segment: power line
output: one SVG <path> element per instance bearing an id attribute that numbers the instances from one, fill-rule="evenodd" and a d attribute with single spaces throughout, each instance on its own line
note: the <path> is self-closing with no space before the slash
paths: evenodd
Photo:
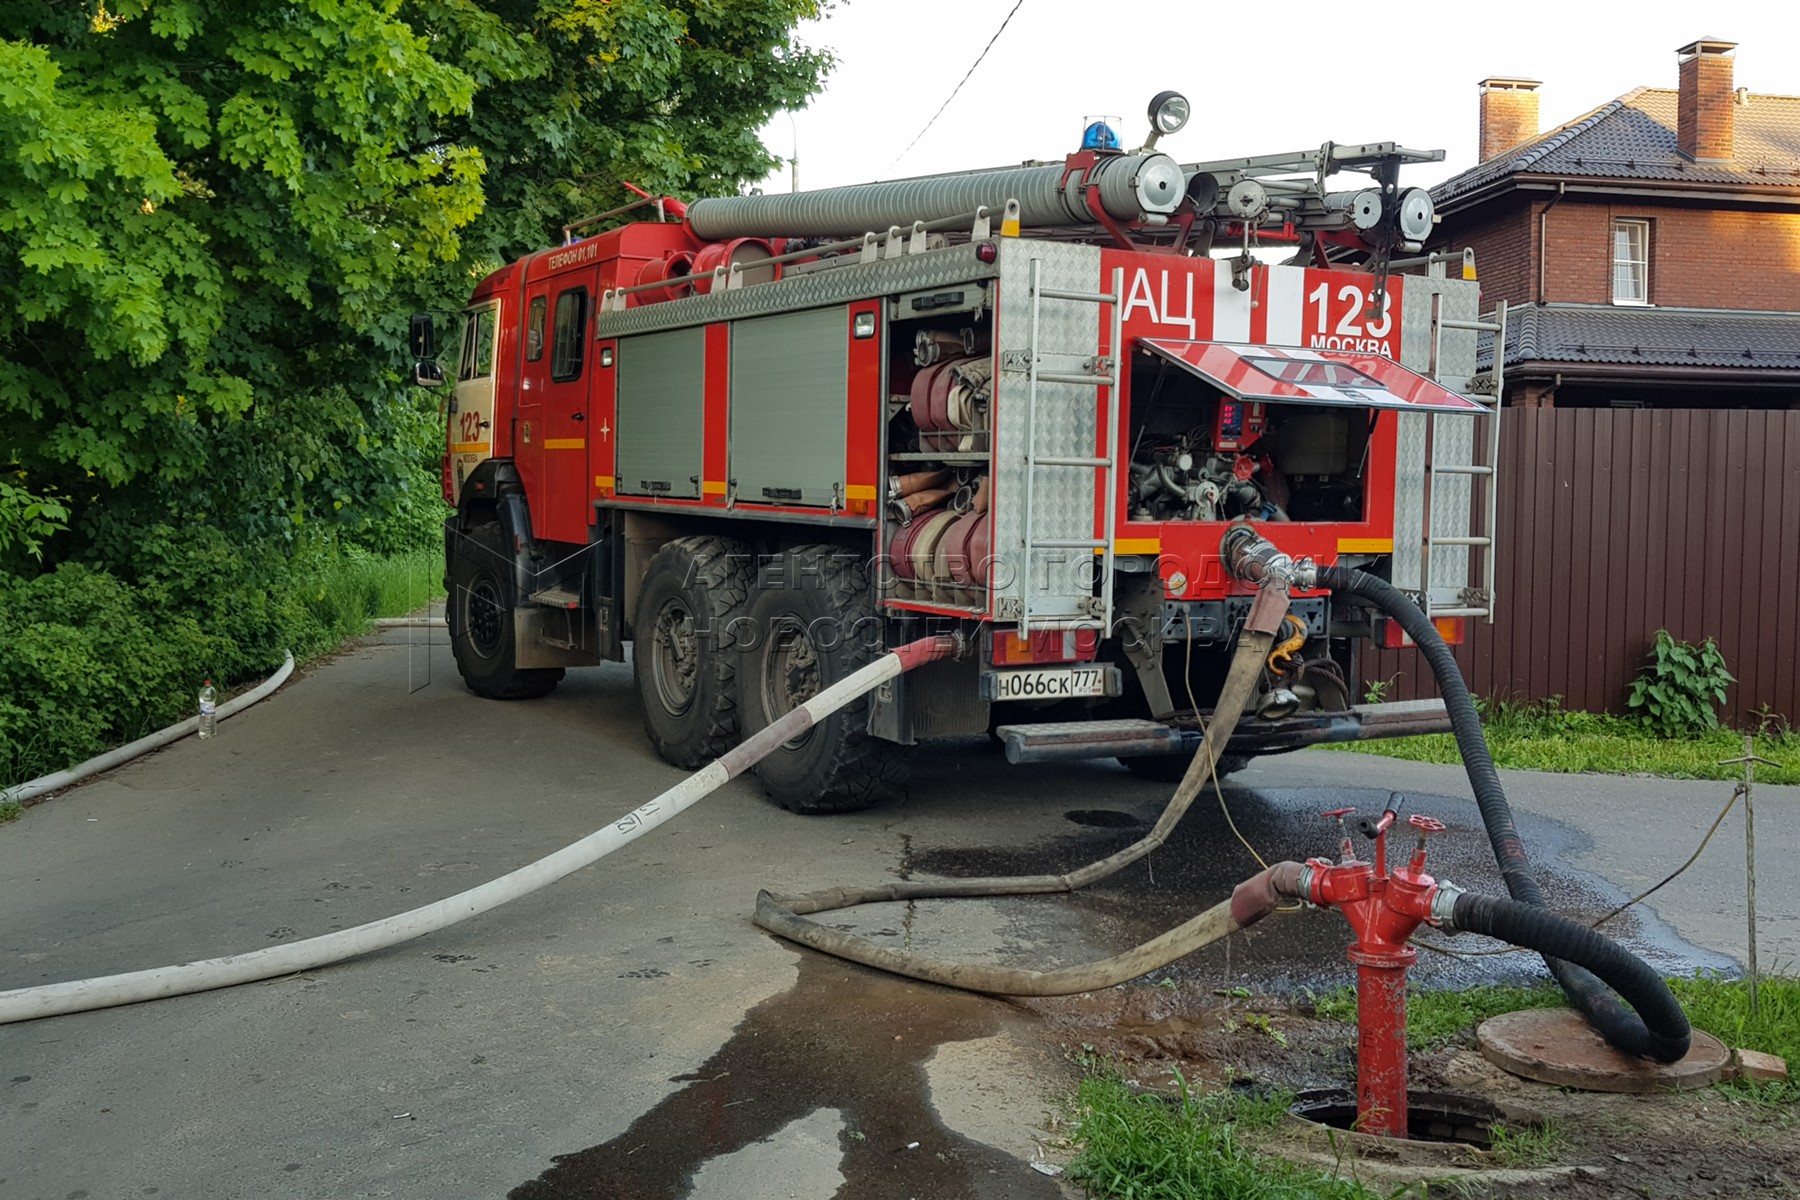
<path id="1" fill-rule="evenodd" d="M 981 63 L 1023 4 L 1025 0 L 1017 0 L 985 47 L 943 104 L 909 144 L 893 162 L 898 164 L 919 142 L 953 101 Z"/>

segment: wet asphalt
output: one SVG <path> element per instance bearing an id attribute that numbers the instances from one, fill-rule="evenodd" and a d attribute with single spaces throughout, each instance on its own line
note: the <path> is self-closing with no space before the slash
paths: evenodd
<path id="1" fill-rule="evenodd" d="M 810 820 L 775 811 L 750 779 L 553 888 L 416 943 L 267 984 L 0 1028 L 0 1196 L 278 1196 L 761 1197 L 1056 1196 L 1058 1184 L 1027 1166 L 1064 1077 L 1030 1010 L 848 966 L 770 938 L 748 922 L 756 891 L 1070 868 L 1110 853 L 1148 830 L 1171 790 L 1104 763 L 1017 769 L 980 737 L 922 747 L 907 800 L 873 812 Z M 187 741 L 38 806 L 0 832 L 0 990 L 205 957 L 348 926 L 452 894 L 565 845 L 679 779 L 645 747 L 628 667 L 575 673 L 546 701 L 496 706 L 462 690 L 446 653 L 388 633 L 319 665 L 204 743 Z M 1392 791 L 1450 827 L 1432 840 L 1428 870 L 1474 891 L 1500 888 L 1474 804 L 1456 771 L 1359 756 L 1314 753 L 1259 760 L 1223 790 L 1241 841 L 1208 791 L 1162 849 L 1078 896 L 869 906 L 832 922 L 929 953 L 1039 967 L 1082 962 L 1142 941 L 1221 899 L 1265 860 L 1333 853 L 1336 828 L 1316 814 L 1336 806 L 1378 812 Z M 1520 830 L 1553 905 L 1576 918 L 1596 918 L 1685 858 L 1729 789 L 1654 781 L 1586 781 L 1508 773 Z M 1695 870 L 1607 928 L 1664 971 L 1737 970 L 1742 936 L 1740 828 L 1729 823 Z M 1338 914 L 1283 913 L 1144 980 L 1288 992 L 1348 984 L 1348 927 Z M 1527 954 L 1457 958 L 1422 952 L 1413 980 L 1435 988 L 1540 977 L 1543 965 Z M 1773 870 L 1763 886 L 1764 955 L 1790 957 L 1800 935 L 1800 893 Z M 1800 849 L 1800 788 L 1767 790 L 1758 840 L 1771 863 Z"/>
<path id="2" fill-rule="evenodd" d="M 1397 789 L 1341 786 L 1267 787 L 1229 779 L 1221 796 L 1208 788 L 1164 845 L 1138 864 L 1071 897 L 1003 901 L 1019 914 L 1047 904 L 1067 904 L 1080 914 L 1096 943 L 1136 945 L 1195 915 L 1259 869 L 1257 856 L 1266 862 L 1336 856 L 1337 825 L 1319 814 L 1344 807 L 1372 817 L 1388 806 Z M 1157 977 L 1249 982 L 1265 992 L 1323 991 L 1352 982 L 1353 969 L 1344 956 L 1351 936 L 1343 917 L 1327 910 L 1281 911 L 1241 935 L 1186 957 Z M 917 873 L 955 877 L 1069 870 L 1122 849 L 1150 831 L 1161 806 L 1128 805 L 1067 810 L 1069 831 L 1027 848 L 948 847 L 914 854 L 909 863 Z M 1518 813 L 1516 823 L 1551 907 L 1576 920 L 1593 924 L 1632 897 L 1600 876 L 1567 866 L 1593 843 L 1588 835 L 1564 822 Z M 1434 816 L 1451 828 L 1429 840 L 1426 872 L 1470 891 L 1505 895 L 1478 809 L 1471 797 L 1399 790 L 1402 823 L 1411 812 Z M 1487 938 L 1426 936 L 1443 954 L 1424 949 L 1408 980 L 1418 988 L 1460 989 L 1478 983 L 1522 984 L 1549 978 L 1541 958 L 1528 953 L 1508 952 Z M 1605 922 L 1604 930 L 1667 975 L 1704 970 L 1735 974 L 1738 966 L 1727 956 L 1692 945 L 1651 910 L 1635 906 Z M 1414 848 L 1413 832 L 1402 825 L 1389 839 L 1389 865 L 1399 867 Z M 1373 844 L 1353 835 L 1359 858 L 1373 860 Z"/>

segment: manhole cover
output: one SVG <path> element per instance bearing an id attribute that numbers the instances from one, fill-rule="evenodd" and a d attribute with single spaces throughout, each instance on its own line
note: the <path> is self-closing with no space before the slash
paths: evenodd
<path id="1" fill-rule="evenodd" d="M 1504 1070 L 1535 1081 L 1585 1090 L 1627 1093 L 1643 1093 L 1696 1089 L 1718 1082 L 1730 1061 L 1730 1051 L 1714 1036 L 1694 1029 L 1688 1054 L 1676 1063 L 1659 1063 L 1626 1055 L 1608 1044 L 1581 1014 L 1567 1009 L 1538 1009 L 1503 1014 L 1483 1022 L 1476 1032 L 1482 1056 Z"/>

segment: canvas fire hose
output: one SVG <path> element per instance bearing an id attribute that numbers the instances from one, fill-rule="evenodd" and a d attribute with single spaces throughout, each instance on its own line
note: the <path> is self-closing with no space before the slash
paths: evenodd
<path id="1" fill-rule="evenodd" d="M 1611 1044 L 1627 1053 L 1664 1061 L 1680 1060 L 1689 1048 L 1688 1020 L 1660 975 L 1616 943 L 1548 910 L 1526 859 L 1465 683 L 1446 645 L 1422 611 L 1384 581 L 1364 574 L 1292 560 L 1246 525 L 1229 530 L 1221 546 L 1230 570 L 1260 585 L 1203 742 L 1155 827 L 1142 840 L 1070 874 L 933 881 L 892 881 L 864 888 L 834 888 L 790 897 L 761 892 L 754 919 L 764 929 L 826 953 L 898 974 L 972 991 L 1021 996 L 1067 995 L 1113 985 L 1146 974 L 1260 919 L 1283 897 L 1342 908 L 1359 937 L 1350 955 L 1359 966 L 1359 983 L 1389 997 L 1371 999 L 1365 1041 L 1376 1047 L 1370 1065 L 1398 1057 L 1400 1088 L 1404 1091 L 1404 971 L 1413 953 L 1405 943 L 1419 923 L 1482 933 L 1540 952 L 1572 1003 Z M 1098 962 L 1045 972 L 939 959 L 889 947 L 806 918 L 872 902 L 1070 892 L 1109 876 L 1161 846 L 1207 780 L 1251 698 L 1257 676 L 1286 615 L 1290 585 L 1330 587 L 1393 616 L 1425 651 L 1440 684 L 1510 899 L 1472 895 L 1423 875 L 1425 835 L 1443 825 L 1427 817 L 1413 822 L 1421 841 L 1409 868 L 1387 876 L 1384 837 L 1396 814 L 1390 810 L 1370 833 L 1377 840 L 1376 865 L 1355 861 L 1346 849 L 1342 865 L 1327 871 L 1323 861 L 1277 864 L 1239 887 L 1232 897 L 1148 943 Z M 1404 1104 L 1396 1120 L 1404 1137 Z M 1370 1071 L 1372 1081 L 1394 1071 Z"/>
<path id="2" fill-rule="evenodd" d="M 956 653 L 959 643 L 954 637 L 927 637 L 896 648 L 801 704 L 721 757 L 621 818 L 554 853 L 475 888 L 407 912 L 337 932 L 245 953 L 121 974 L 0 992 L 0 1024 L 182 995 L 282 976 L 354 958 L 441 930 L 540 889 L 596 861 L 678 815 L 784 743 L 798 736 L 845 704 L 902 673 Z"/>

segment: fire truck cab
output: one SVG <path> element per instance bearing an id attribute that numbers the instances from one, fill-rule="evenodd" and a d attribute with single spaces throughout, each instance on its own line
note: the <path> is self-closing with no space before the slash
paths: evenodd
<path id="1" fill-rule="evenodd" d="M 937 630 L 961 634 L 967 652 L 882 686 L 758 764 L 768 795 L 794 812 L 842 811 L 881 802 L 904 785 L 904 747 L 935 736 L 994 733 L 1015 763 L 1109 756 L 1154 777 L 1179 774 L 1215 699 L 1251 590 L 1225 571 L 1219 547 L 1226 530 L 1247 522 L 1289 555 L 1374 570 L 1409 592 L 1448 630 L 1490 615 L 1497 380 L 1476 378 L 1476 337 L 1505 318 L 1483 319 L 1472 271 L 1416 255 L 1431 222 L 1429 195 L 1397 184 L 1401 164 L 1441 157 L 1384 143 L 1191 165 L 1154 151 L 1082 150 L 1059 162 L 782 196 L 645 200 L 565 229 L 565 244 L 523 257 L 480 282 L 467 308 L 451 393 L 444 468 L 448 618 L 457 665 L 471 690 L 499 700 L 544 696 L 571 668 L 631 658 L 648 739 L 671 764 L 696 768 L 888 647 Z M 1358 704 L 1357 646 L 1398 632 L 1322 593 L 1300 593 L 1227 762 L 1315 743 L 1448 729 L 1439 704 Z M 1292 249 L 1284 266 L 1252 253 L 1277 243 Z"/>

